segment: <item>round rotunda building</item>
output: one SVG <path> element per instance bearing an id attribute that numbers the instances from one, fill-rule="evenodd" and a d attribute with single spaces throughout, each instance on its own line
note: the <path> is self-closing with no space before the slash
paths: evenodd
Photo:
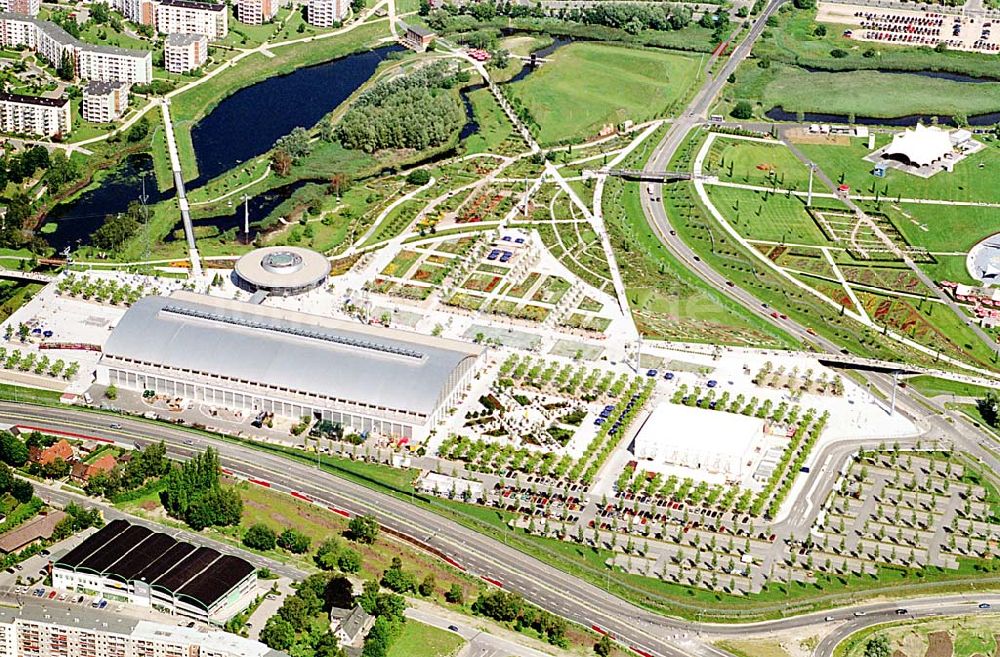
<path id="1" fill-rule="evenodd" d="M 304 248 L 289 246 L 276 246 L 257 249 L 241 257 L 236 263 L 234 270 L 234 280 L 240 288 L 253 292 L 262 291 L 274 296 L 292 296 L 307 292 L 323 285 L 328 278 L 331 268 L 330 262 L 320 253 Z"/>

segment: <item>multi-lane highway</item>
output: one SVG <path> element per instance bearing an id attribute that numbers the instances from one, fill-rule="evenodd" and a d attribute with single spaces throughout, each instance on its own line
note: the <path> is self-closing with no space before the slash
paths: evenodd
<path id="1" fill-rule="evenodd" d="M 0 421 L 37 426 L 139 444 L 162 440 L 167 443 L 170 454 L 182 458 L 211 445 L 219 449 L 221 465 L 244 477 L 268 483 L 274 490 L 288 492 L 294 490 L 320 504 L 356 514 L 373 514 L 385 526 L 414 538 L 443 552 L 468 572 L 500 582 L 505 589 L 517 591 L 537 605 L 586 627 L 595 626 L 612 633 L 623 642 L 647 654 L 660 656 L 707 655 L 693 636 L 699 632 L 728 636 L 810 626 L 824 621 L 822 613 L 755 624 L 749 627 L 691 623 L 661 616 L 622 600 L 600 588 L 543 563 L 508 546 L 425 509 L 298 462 L 246 446 L 216 440 L 172 426 L 128 418 L 117 419 L 113 429 L 104 416 L 73 408 L 56 408 L 0 403 Z M 890 606 L 884 603 L 852 608 L 883 612 Z M 973 599 L 956 597 L 953 601 L 967 606 Z"/>

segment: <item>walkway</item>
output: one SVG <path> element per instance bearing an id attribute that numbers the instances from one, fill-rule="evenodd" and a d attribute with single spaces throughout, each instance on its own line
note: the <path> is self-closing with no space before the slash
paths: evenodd
<path id="1" fill-rule="evenodd" d="M 165 100 L 161 105 L 168 149 L 177 195 L 178 202 L 184 227 L 193 277 L 198 277 L 201 273 L 201 264 L 196 242 L 186 194 L 181 165 L 178 154 L 173 127 L 169 112 L 169 101 Z"/>

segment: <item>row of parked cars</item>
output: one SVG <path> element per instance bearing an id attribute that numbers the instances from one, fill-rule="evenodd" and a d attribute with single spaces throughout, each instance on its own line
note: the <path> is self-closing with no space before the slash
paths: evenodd
<path id="1" fill-rule="evenodd" d="M 26 586 L 18 586 L 15 590 L 18 595 L 30 595 L 35 597 L 64 602 L 69 602 L 77 604 L 86 604 L 89 600 L 87 596 L 74 594 L 67 592 L 60 593 L 54 589 L 48 590 L 42 587 L 33 588 Z M 108 605 L 108 601 L 100 597 L 90 601 L 90 606 L 95 609 L 105 609 Z"/>

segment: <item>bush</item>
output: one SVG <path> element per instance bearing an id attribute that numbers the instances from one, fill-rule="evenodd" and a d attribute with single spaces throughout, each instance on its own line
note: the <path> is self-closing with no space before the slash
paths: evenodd
<path id="1" fill-rule="evenodd" d="M 277 537 L 274 531 L 270 528 L 262 523 L 258 523 L 250 527 L 245 533 L 242 540 L 243 544 L 247 547 L 258 550 L 263 551 L 273 550 L 277 543 Z"/>
<path id="2" fill-rule="evenodd" d="M 303 554 L 309 550 L 311 544 L 311 540 L 307 535 L 290 528 L 283 531 L 277 538 L 277 544 L 278 546 L 295 554 Z"/>
<path id="3" fill-rule="evenodd" d="M 845 58 L 849 55 L 845 50 L 837 48 L 831 51 L 830 54 L 833 58 L 840 59 Z"/>
<path id="4" fill-rule="evenodd" d="M 430 180 L 431 177 L 429 172 L 424 169 L 416 169 L 409 173 L 406 179 L 407 183 L 420 186 L 427 184 Z"/>
<path id="5" fill-rule="evenodd" d="M 743 120 L 752 118 L 753 114 L 753 105 L 748 101 L 739 101 L 730 113 L 732 117 Z"/>

